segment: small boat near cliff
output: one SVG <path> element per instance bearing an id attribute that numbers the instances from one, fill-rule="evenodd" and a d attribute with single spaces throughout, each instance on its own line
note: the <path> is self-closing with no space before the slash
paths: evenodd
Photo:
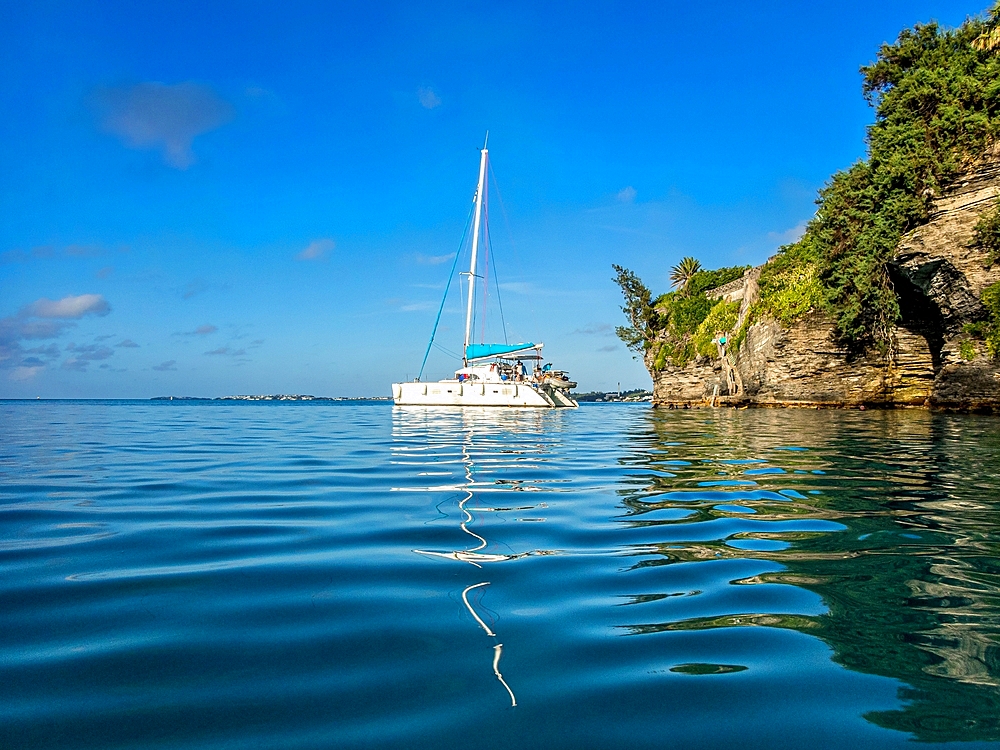
<path id="1" fill-rule="evenodd" d="M 418 378 L 411 382 L 392 383 L 393 402 L 399 406 L 490 406 L 556 408 L 576 408 L 578 404 L 569 393 L 576 385 L 564 371 L 552 369 L 550 364 L 542 364 L 542 344 L 530 342 L 514 343 L 475 343 L 471 341 L 474 304 L 476 297 L 477 264 L 484 210 L 488 150 L 485 142 L 481 152 L 478 181 L 475 199 L 471 253 L 469 272 L 461 274 L 468 277 L 467 303 L 463 352 L 463 366 L 455 372 L 454 378 L 424 382 Z"/>

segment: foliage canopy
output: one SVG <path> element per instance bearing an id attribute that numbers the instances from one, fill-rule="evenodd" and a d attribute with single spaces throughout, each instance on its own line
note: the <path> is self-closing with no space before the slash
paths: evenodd
<path id="1" fill-rule="evenodd" d="M 883 44 L 874 62 L 861 68 L 864 96 L 875 108 L 875 121 L 868 129 L 868 159 L 834 176 L 819 194 L 817 215 L 808 226 L 805 239 L 816 253 L 818 277 L 822 285 L 825 308 L 833 315 L 840 341 L 856 351 L 887 345 L 889 331 L 900 314 L 888 267 L 902 234 L 927 221 L 932 200 L 1000 134 L 1000 57 L 982 41 L 999 25 L 1000 7 L 996 7 L 983 19 L 971 19 L 957 29 L 949 30 L 932 23 L 904 30 L 894 44 Z"/>

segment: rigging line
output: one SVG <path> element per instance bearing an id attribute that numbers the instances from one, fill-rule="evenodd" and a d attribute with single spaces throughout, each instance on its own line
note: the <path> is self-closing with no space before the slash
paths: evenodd
<path id="1" fill-rule="evenodd" d="M 446 284 L 446 288 L 437 314 L 428 346 L 423 359 L 417 380 L 421 379 L 427 359 L 434 341 L 440 320 L 446 301 L 452 279 L 454 277 L 458 262 L 472 218 L 472 211 L 470 210 L 469 216 L 454 260 L 453 265 Z"/>
<path id="2" fill-rule="evenodd" d="M 449 356 L 457 359 L 461 359 L 461 355 L 458 354 L 435 342 L 434 344 L 434 348 Z"/>
<path id="3" fill-rule="evenodd" d="M 498 304 L 505 344 L 509 343 L 503 310 L 502 301 L 499 283 L 499 274 L 496 268 L 495 256 L 493 260 L 494 266 L 494 275 L 493 273 L 494 282 Z"/>
<path id="4" fill-rule="evenodd" d="M 484 240 L 484 272 L 483 295 L 483 309 L 481 325 L 481 342 L 486 342 L 486 333 L 485 333 L 487 317 L 489 266 L 491 251 L 489 228 L 489 219 L 487 196 L 488 198 L 488 180 L 484 184 L 482 229 Z"/>
<path id="5" fill-rule="evenodd" d="M 517 264 L 518 270 L 523 278 L 532 278 L 525 273 L 524 265 L 518 252 L 513 233 L 499 187 L 499 183 L 492 167 L 492 162 L 488 162 L 488 168 L 493 178 L 494 186 L 506 227 L 508 232 L 515 261 Z M 533 303 L 533 299 L 532 295 L 528 294 L 528 307 L 535 330 L 539 330 L 537 315 Z"/>

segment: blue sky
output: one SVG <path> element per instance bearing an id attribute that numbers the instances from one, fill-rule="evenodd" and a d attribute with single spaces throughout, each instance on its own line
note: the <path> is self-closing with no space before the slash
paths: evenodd
<path id="1" fill-rule="evenodd" d="M 656 292 L 667 290 L 670 265 L 691 254 L 708 266 L 761 263 L 813 215 L 815 194 L 830 174 L 864 155 L 864 132 L 873 115 L 861 96 L 858 69 L 904 27 L 934 19 L 950 27 L 985 9 L 980 3 L 925 0 L 835 3 L 438 3 L 428 10 L 415 3 L 0 2 L 0 240 L 0 397 L 135 397 L 253 393 L 386 395 L 393 380 L 415 377 L 468 215 L 484 131 L 490 129 L 492 254 L 510 339 L 545 341 L 547 357 L 590 390 L 648 386 L 647 373 L 612 333 L 622 319 L 611 263 L 633 268 Z M 438 341 L 451 352 L 461 349 L 461 303 L 454 293 L 446 306 Z M 449 375 L 456 362 L 435 348 L 424 378 Z"/>

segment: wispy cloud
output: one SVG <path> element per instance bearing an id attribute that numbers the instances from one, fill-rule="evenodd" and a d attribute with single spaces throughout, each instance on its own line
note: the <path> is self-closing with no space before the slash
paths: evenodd
<path id="1" fill-rule="evenodd" d="M 320 260 L 325 259 L 330 252 L 335 248 L 335 243 L 332 239 L 326 238 L 321 238 L 313 241 L 304 249 L 296 255 L 296 260 Z"/>
<path id="2" fill-rule="evenodd" d="M 99 279 L 105 279 L 111 276 L 114 270 L 113 266 L 106 266 L 98 270 L 94 275 Z"/>
<path id="3" fill-rule="evenodd" d="M 28 252 L 18 248 L 13 249 L 0 253 L 0 264 L 20 263 L 35 259 L 45 259 L 52 258 L 55 254 L 54 246 L 46 245 L 34 247 Z"/>
<path id="4" fill-rule="evenodd" d="M 153 370 L 162 372 L 169 371 L 176 371 L 176 360 L 171 360 L 160 363 L 162 364 L 152 366 Z"/>
<path id="5" fill-rule="evenodd" d="M 40 346 L 25 350 L 25 354 L 35 355 L 51 360 L 59 357 L 61 353 L 59 346 L 54 343 L 47 346 Z"/>
<path id="6" fill-rule="evenodd" d="M 133 85 L 98 88 L 90 99 L 103 130 L 119 137 L 127 147 L 135 149 L 155 149 L 161 151 L 166 164 L 177 169 L 186 170 L 197 161 L 191 146 L 195 137 L 215 129 L 232 119 L 234 112 L 232 106 L 208 87 L 190 82 L 168 85 L 156 82 L 146 82 Z"/>
<path id="7" fill-rule="evenodd" d="M 523 295 L 533 294 L 538 292 L 536 285 L 531 282 L 507 282 L 498 284 L 502 290 L 516 294 L 525 294 Z"/>
<path id="8" fill-rule="evenodd" d="M 616 351 L 620 348 L 616 345 L 605 345 L 597 349 L 598 352 L 611 352 Z"/>
<path id="9" fill-rule="evenodd" d="M 417 303 L 413 303 L 401 305 L 399 308 L 400 311 L 407 312 L 423 311 L 427 310 L 434 309 L 435 304 L 431 302 L 419 302 Z"/>
<path id="10" fill-rule="evenodd" d="M 210 356 L 243 356 L 246 354 L 246 350 L 242 348 L 234 350 L 227 346 L 228 347 L 220 347 L 214 350 L 205 352 L 204 354 Z"/>
<path id="11" fill-rule="evenodd" d="M 417 94 L 418 100 L 422 107 L 429 109 L 433 109 L 441 105 L 442 101 L 436 92 L 431 87 L 419 87 L 417 90 Z"/>
<path id="12" fill-rule="evenodd" d="M 604 336 L 614 334 L 614 326 L 607 323 L 595 323 L 582 328 L 578 328 L 572 331 L 570 335 L 600 335 Z"/>
<path id="13" fill-rule="evenodd" d="M 89 365 L 92 361 L 100 361 L 110 358 L 114 353 L 112 349 L 94 344 L 92 345 L 78 345 L 71 343 L 65 349 L 72 354 L 61 365 L 62 369 L 81 372 L 86 372 Z"/>
<path id="14" fill-rule="evenodd" d="M 24 263 L 34 260 L 44 260 L 56 258 L 69 259 L 85 259 L 102 257 L 110 253 L 112 249 L 100 244 L 81 245 L 77 244 L 71 244 L 58 248 L 52 245 L 42 245 L 34 247 L 29 251 L 16 248 L 0 253 L 0 265 L 15 263 Z M 118 249 L 122 252 L 128 252 L 129 247 L 123 246 Z"/>
<path id="15" fill-rule="evenodd" d="M 176 333 L 173 335 L 190 336 L 205 336 L 210 335 L 218 331 L 218 327 L 211 324 L 203 324 L 190 331 Z"/>
<path id="16" fill-rule="evenodd" d="M 182 299 L 188 300 L 206 290 L 208 286 L 202 279 L 195 279 L 185 285 L 182 292 Z"/>
<path id="17" fill-rule="evenodd" d="M 138 348 L 139 346 L 138 344 L 130 339 L 125 339 L 114 346 L 117 348 Z"/>
<path id="18" fill-rule="evenodd" d="M 635 188 L 631 186 L 627 186 L 618 192 L 616 197 L 619 202 L 626 203 L 633 203 L 637 195 L 637 192 Z"/>
<path id="19" fill-rule="evenodd" d="M 71 295 L 55 301 L 43 298 L 23 308 L 20 313 L 20 317 L 32 317 L 52 319 L 78 319 L 88 314 L 93 314 L 101 316 L 106 315 L 110 312 L 110 306 L 102 296 L 97 294 L 85 294 L 75 296 Z"/>
<path id="20" fill-rule="evenodd" d="M 415 257 L 416 263 L 424 265 L 439 265 L 450 261 L 454 259 L 456 253 L 451 253 L 440 255 L 425 255 L 421 253 L 416 253 Z"/>
<path id="21" fill-rule="evenodd" d="M 101 245 L 79 245 L 73 244 L 65 247 L 63 251 L 67 256 L 88 258 L 99 257 L 103 255 L 106 251 Z"/>

